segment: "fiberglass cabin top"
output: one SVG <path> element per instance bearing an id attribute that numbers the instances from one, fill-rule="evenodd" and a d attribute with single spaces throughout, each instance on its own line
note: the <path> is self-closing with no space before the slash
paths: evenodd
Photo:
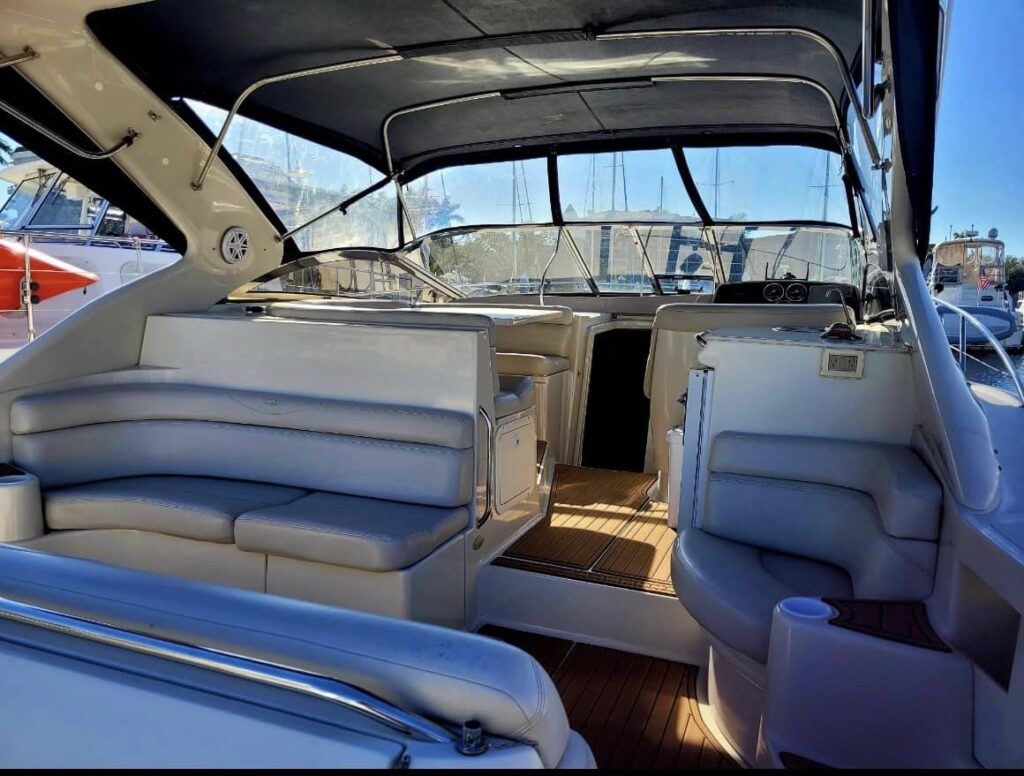
<path id="1" fill-rule="evenodd" d="M 1024 683 L 1021 483 L 1023 396 L 968 384 L 957 367 L 920 266 L 928 245 L 935 117 L 946 17 L 942 2 L 641 2 L 436 0 L 204 4 L 172 0 L 8 3 L 0 25 L 0 128 L 150 225 L 183 259 L 89 304 L 0 365 L 0 438 L 7 460 L 0 482 L 0 697 L 9 713 L 0 759 L 6 765 L 297 765 L 439 767 L 1021 766 Z"/>

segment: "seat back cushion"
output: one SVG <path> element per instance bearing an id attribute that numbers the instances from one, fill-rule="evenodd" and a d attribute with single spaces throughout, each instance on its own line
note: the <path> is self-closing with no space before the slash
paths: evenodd
<path id="1" fill-rule="evenodd" d="M 11 407 L 12 446 L 15 462 L 38 477 L 45 489 L 119 477 L 166 475 L 217 477 L 448 507 L 467 505 L 473 492 L 473 418 L 459 413 L 418 408 L 366 404 L 200 386 L 149 384 L 100 386 L 21 397 Z"/>
<path id="2" fill-rule="evenodd" d="M 865 493 L 835 486 L 733 474 L 711 473 L 707 482 L 705 506 L 701 529 L 715 536 L 757 547 L 825 562 L 849 572 L 856 597 L 921 600 L 931 594 L 937 548 L 934 542 L 894 538 L 885 533 L 874 500 Z"/>
<path id="3" fill-rule="evenodd" d="M 699 366 L 698 359 L 700 347 L 696 340 L 696 334 L 709 330 L 731 327 L 759 327 L 792 326 L 823 328 L 831 323 L 844 320 L 843 307 L 837 304 L 789 305 L 713 304 L 666 304 L 657 310 L 645 377 L 645 393 L 651 399 L 650 410 L 654 459 L 663 482 L 668 472 L 668 444 L 666 438 L 667 431 L 683 423 L 685 410 L 679 400 L 687 391 L 689 371 Z"/>
<path id="4" fill-rule="evenodd" d="M 892 537 L 933 541 L 938 541 L 942 494 L 940 485 L 919 457 L 911 449 L 889 444 L 793 436 L 782 436 L 725 432 L 715 437 L 709 467 L 713 471 L 832 485 L 859 491 L 871 496 L 878 510 L 885 533 Z"/>

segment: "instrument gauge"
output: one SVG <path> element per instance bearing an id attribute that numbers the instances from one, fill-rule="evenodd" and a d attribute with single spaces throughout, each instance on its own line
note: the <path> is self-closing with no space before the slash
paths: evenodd
<path id="1" fill-rule="evenodd" d="M 781 284 L 772 282 L 765 285 L 762 292 L 765 300 L 770 303 L 779 303 L 785 296 L 785 290 Z"/>
<path id="2" fill-rule="evenodd" d="M 795 283 L 790 285 L 789 285 L 785 291 L 785 295 L 788 302 L 795 303 L 803 303 L 807 301 L 809 294 L 807 286 L 799 283 Z"/>

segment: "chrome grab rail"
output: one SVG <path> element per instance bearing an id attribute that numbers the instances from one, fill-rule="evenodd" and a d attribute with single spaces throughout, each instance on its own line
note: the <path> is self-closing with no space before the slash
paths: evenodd
<path id="1" fill-rule="evenodd" d="M 213 671 L 310 696 L 336 704 L 400 732 L 436 743 L 457 743 L 458 737 L 440 725 L 394 706 L 385 701 L 338 680 L 265 661 L 204 647 L 195 646 L 141 634 L 96 621 L 0 597 L 0 618 L 159 658 Z"/>
<path id="2" fill-rule="evenodd" d="M 108 236 L 92 234 L 85 235 L 77 234 L 69 234 L 28 228 L 26 229 L 8 230 L 0 229 L 0 238 L 7 237 L 19 239 L 29 236 L 32 240 L 83 243 L 100 243 L 104 244 L 117 243 L 122 247 L 131 248 L 137 245 L 149 245 L 159 247 L 168 247 L 166 242 L 158 238 L 147 238 L 128 236 Z M 90 225 L 78 226 L 69 226 L 58 228 L 78 229 L 91 229 Z M 54 229 L 54 226 L 50 226 L 46 229 Z"/>
<path id="3" fill-rule="evenodd" d="M 954 348 L 958 353 L 960 369 L 966 376 L 967 362 L 969 356 L 967 352 L 967 323 L 972 324 L 982 335 L 997 354 L 1005 370 L 1011 379 L 1022 407 L 1024 407 L 1024 389 L 1017 371 L 1001 343 L 991 332 L 986 325 L 973 315 L 965 310 L 949 302 L 933 297 L 933 301 L 939 306 L 949 310 L 959 316 L 958 338 L 960 347 Z"/>
<path id="4" fill-rule="evenodd" d="M 485 478 L 485 509 L 483 515 L 477 519 L 476 524 L 478 528 L 490 518 L 492 513 L 492 501 L 494 470 L 494 449 L 496 442 L 495 424 L 487 410 L 481 406 L 477 411 L 483 419 L 487 430 L 487 454 L 485 466 L 486 471 Z"/>

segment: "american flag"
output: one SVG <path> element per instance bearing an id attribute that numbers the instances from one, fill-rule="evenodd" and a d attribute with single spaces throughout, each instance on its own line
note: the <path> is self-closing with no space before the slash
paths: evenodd
<path id="1" fill-rule="evenodd" d="M 977 282 L 977 286 L 979 290 L 988 288 L 992 284 L 984 269 L 980 269 L 978 278 Z"/>

